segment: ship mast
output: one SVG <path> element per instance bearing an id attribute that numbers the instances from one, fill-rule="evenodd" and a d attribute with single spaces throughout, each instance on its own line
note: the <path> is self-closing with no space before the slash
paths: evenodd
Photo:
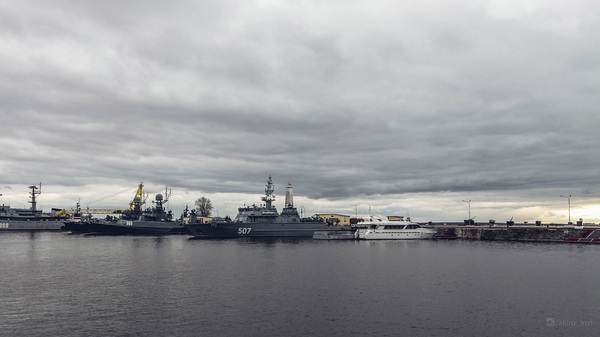
<path id="1" fill-rule="evenodd" d="M 39 190 L 40 191 L 35 191 L 39 188 L 36 185 L 32 185 L 28 187 L 32 190 L 31 193 L 31 199 L 30 203 L 32 204 L 31 209 L 34 213 L 36 210 L 37 204 L 36 199 L 36 195 L 42 194 L 41 193 L 41 183 L 40 181 Z"/>
<path id="2" fill-rule="evenodd" d="M 272 202 L 276 199 L 275 198 L 274 194 L 273 196 L 274 188 L 271 175 L 269 175 L 269 179 L 268 179 L 265 191 L 265 196 L 260 199 L 266 203 L 266 208 L 271 210 L 272 206 Z"/>
<path id="3" fill-rule="evenodd" d="M 285 207 L 286 208 L 293 208 L 293 187 L 290 181 L 288 181 L 288 185 L 286 187 Z"/>

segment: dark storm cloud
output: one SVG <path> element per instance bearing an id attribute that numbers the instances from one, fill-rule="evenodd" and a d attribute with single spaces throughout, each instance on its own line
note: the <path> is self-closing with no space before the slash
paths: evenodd
<path id="1" fill-rule="evenodd" d="M 1 5 L 0 36 L 1 162 L 0 177 L 5 185 L 41 181 L 64 186 L 145 181 L 203 193 L 259 193 L 268 174 L 273 174 L 281 188 L 290 178 L 302 196 L 326 201 L 421 193 L 513 192 L 571 188 L 593 197 L 599 163 L 596 112 L 600 88 L 600 72 L 596 63 L 600 49 L 592 42 L 600 26 L 593 18 L 597 9 L 583 1 L 564 8 L 560 3 L 478 2 L 379 3 L 362 2 L 173 2 L 117 2 L 39 3 Z"/>

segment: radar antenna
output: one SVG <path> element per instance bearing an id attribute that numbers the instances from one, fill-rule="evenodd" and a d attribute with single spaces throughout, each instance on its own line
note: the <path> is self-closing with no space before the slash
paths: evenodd
<path id="1" fill-rule="evenodd" d="M 269 175 L 265 191 L 265 196 L 260 199 L 266 203 L 266 207 L 267 209 L 271 209 L 272 207 L 272 203 L 275 199 L 275 195 L 273 194 L 274 190 L 274 186 L 272 182 L 272 177 L 273 176 Z"/>
<path id="2" fill-rule="evenodd" d="M 164 203 L 168 202 L 169 199 L 171 195 L 171 189 L 168 188 L 168 186 L 165 186 L 165 190 Z"/>
<path id="3" fill-rule="evenodd" d="M 35 212 L 37 207 L 36 196 L 37 195 L 41 194 L 41 183 L 40 181 L 39 187 L 39 191 L 35 191 L 38 189 L 38 186 L 34 185 L 29 186 L 29 187 L 32 191 L 31 192 L 31 201 L 28 201 L 32 204 L 31 209 L 31 210 Z"/>

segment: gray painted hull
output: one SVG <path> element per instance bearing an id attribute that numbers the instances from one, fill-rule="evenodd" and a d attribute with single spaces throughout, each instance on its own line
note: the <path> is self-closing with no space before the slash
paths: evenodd
<path id="1" fill-rule="evenodd" d="M 88 231 L 87 233 L 96 234 L 123 235 L 151 235 L 174 234 L 180 234 L 184 233 L 183 229 L 178 222 L 139 221 L 131 221 L 130 225 L 118 223 L 107 224 L 97 223 L 90 223 L 85 225 Z"/>
<path id="2" fill-rule="evenodd" d="M 332 227 L 320 222 L 310 223 L 301 223 L 295 222 L 293 223 L 221 223 L 191 224 L 184 225 L 187 231 L 196 238 L 226 238 L 249 237 L 303 237 L 312 238 L 315 231 L 340 232 L 341 228 Z"/>
<path id="3" fill-rule="evenodd" d="M 63 220 L 29 220 L 31 221 L 23 220 L 6 220 L 0 219 L 0 231 L 47 231 L 62 230 L 64 225 Z"/>

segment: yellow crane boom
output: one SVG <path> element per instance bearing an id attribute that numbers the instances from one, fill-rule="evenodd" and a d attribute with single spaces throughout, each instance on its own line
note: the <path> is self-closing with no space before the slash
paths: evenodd
<path id="1" fill-rule="evenodd" d="M 117 209 L 92 209 L 88 208 L 84 209 L 79 208 L 79 203 L 77 203 L 77 209 L 68 209 L 70 210 L 63 209 L 57 212 L 54 216 L 58 216 L 57 217 L 65 215 L 82 214 L 119 214 L 125 212 L 125 210 Z M 140 183 L 135 195 L 133 199 L 130 204 L 129 211 L 133 209 L 135 202 L 136 198 L 139 197 L 140 202 L 143 203 L 143 183 Z"/>

